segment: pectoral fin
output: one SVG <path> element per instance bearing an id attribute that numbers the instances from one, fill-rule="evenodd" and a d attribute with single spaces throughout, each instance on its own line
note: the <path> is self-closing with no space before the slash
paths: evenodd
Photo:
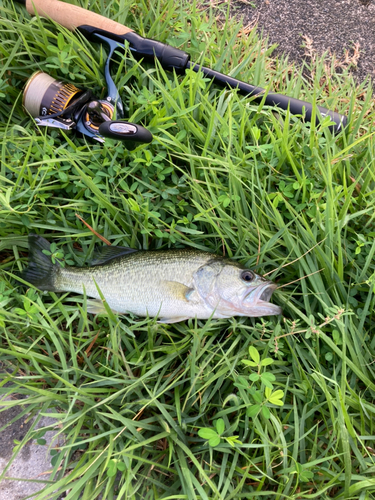
<path id="1" fill-rule="evenodd" d="M 164 281 L 163 286 L 168 293 L 177 301 L 188 303 L 194 302 L 195 300 L 199 299 L 199 295 L 195 288 L 189 287 L 179 282 L 175 281 Z M 184 316 L 180 316 L 172 317 L 165 317 L 159 318 L 158 323 L 163 323 L 170 324 L 179 322 L 184 321 L 192 317 L 190 316 Z"/>
<path id="2" fill-rule="evenodd" d="M 195 289 L 187 286 L 179 282 L 171 281 L 165 281 L 164 283 L 166 288 L 170 294 L 171 293 L 177 300 L 191 301 L 194 297 L 194 295 L 196 291 Z"/>

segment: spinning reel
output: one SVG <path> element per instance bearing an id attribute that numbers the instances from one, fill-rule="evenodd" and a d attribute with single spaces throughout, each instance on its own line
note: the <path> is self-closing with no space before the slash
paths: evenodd
<path id="1" fill-rule="evenodd" d="M 130 142 L 129 149 L 135 147 L 134 143 L 148 143 L 152 141 L 152 134 L 142 126 L 120 120 L 124 115 L 123 105 L 115 85 L 110 75 L 109 69 L 110 61 L 114 51 L 119 48 L 118 43 L 111 40 L 105 39 L 111 49 L 105 65 L 105 75 L 108 91 L 107 98 L 99 100 L 95 98 L 90 90 L 83 90 L 76 87 L 72 84 L 56 80 L 47 74 L 40 71 L 31 76 L 26 85 L 23 97 L 23 105 L 35 120 L 37 125 L 69 130 L 74 130 L 84 135 L 103 143 L 105 137 Z M 116 120 L 111 120 L 116 115 Z M 103 38 L 99 34 L 97 38 Z"/>

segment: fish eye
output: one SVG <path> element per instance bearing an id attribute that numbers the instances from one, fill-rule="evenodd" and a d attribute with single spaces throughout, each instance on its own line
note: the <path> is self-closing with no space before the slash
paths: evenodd
<path id="1" fill-rule="evenodd" d="M 254 273 L 248 270 L 246 270 L 241 273 L 241 279 L 246 282 L 250 282 L 254 280 L 255 276 Z"/>

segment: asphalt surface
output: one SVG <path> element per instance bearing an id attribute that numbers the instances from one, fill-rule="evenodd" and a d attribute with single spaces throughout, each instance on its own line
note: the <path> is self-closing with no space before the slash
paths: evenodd
<path id="1" fill-rule="evenodd" d="M 306 56 L 303 45 L 306 35 L 311 41 L 311 47 L 319 54 L 326 52 L 334 54 L 339 58 L 344 58 L 346 49 L 351 57 L 355 55 L 356 63 L 352 71 L 359 83 L 370 77 L 375 79 L 375 0 L 234 0 L 235 13 L 243 17 L 245 25 L 256 22 L 260 33 L 267 37 L 270 44 L 278 43 L 274 56 L 284 53 L 288 54 L 291 61 L 301 64 Z M 30 479 L 39 481 L 48 480 L 51 467 L 48 445 L 51 441 L 53 433 L 49 432 L 45 437 L 47 444 L 42 446 L 34 442 L 27 444 L 7 472 L 7 477 L 17 478 L 21 480 L 3 480 L 0 484 L 0 500 L 21 500 L 41 489 L 43 483 L 24 481 Z M 11 457 L 15 439 L 21 441 L 31 423 L 24 418 L 14 421 L 18 410 L 13 409 L 0 413 L 0 457 L 0 474 L 8 464 Z M 40 425 L 47 425 L 51 423 L 51 419 L 44 419 Z"/>
<path id="2" fill-rule="evenodd" d="M 351 71 L 359 83 L 369 77 L 375 80 L 375 0 L 235 0 L 236 12 L 243 17 L 245 26 L 256 21 L 259 32 L 268 37 L 270 44 L 278 43 L 278 47 L 272 55 L 288 54 L 291 61 L 300 63 L 305 59 L 304 36 L 308 37 L 312 42 L 312 48 L 320 55 L 327 51 L 342 60 L 345 58 L 345 50 L 349 50 L 349 56 L 353 58 L 356 44 L 359 52 L 357 67 Z"/>

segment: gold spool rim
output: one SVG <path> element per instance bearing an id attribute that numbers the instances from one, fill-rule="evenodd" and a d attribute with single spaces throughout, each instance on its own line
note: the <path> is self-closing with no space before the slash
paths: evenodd
<path id="1" fill-rule="evenodd" d="M 52 100 L 49 106 L 49 114 L 59 113 L 65 110 L 68 106 L 73 98 L 76 94 L 82 91 L 76 87 L 72 84 L 68 83 L 64 83 L 58 90 Z"/>

